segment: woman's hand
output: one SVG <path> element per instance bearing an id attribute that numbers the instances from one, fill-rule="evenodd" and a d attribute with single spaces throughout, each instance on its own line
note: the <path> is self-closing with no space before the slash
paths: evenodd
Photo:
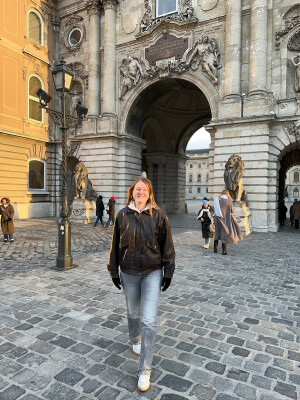
<path id="1" fill-rule="evenodd" d="M 121 282 L 120 277 L 116 277 L 118 278 L 112 278 L 112 280 L 115 286 L 120 290 L 121 290 Z"/>
<path id="2" fill-rule="evenodd" d="M 201 218 L 201 222 L 204 222 L 204 220 L 205 219 Z"/>

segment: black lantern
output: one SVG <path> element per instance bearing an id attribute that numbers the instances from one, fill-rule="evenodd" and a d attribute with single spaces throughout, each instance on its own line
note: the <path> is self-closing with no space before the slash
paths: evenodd
<path id="1" fill-rule="evenodd" d="M 60 62 L 60 64 L 56 65 L 52 72 L 54 81 L 55 89 L 58 91 L 64 92 L 68 92 L 70 89 L 72 84 L 73 78 L 73 74 L 71 70 L 66 66 L 66 62 L 62 59 Z"/>

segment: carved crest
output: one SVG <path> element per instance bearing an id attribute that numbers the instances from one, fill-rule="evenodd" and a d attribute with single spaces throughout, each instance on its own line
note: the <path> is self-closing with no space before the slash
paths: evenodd
<path id="1" fill-rule="evenodd" d="M 294 137 L 296 141 L 300 140 L 300 120 L 299 120 L 285 126 L 285 128 L 288 134 Z"/>
<path id="2" fill-rule="evenodd" d="M 284 23 L 284 29 L 275 33 L 275 47 L 278 51 L 280 47 L 280 42 L 281 38 L 298 26 L 299 26 L 299 28 L 293 36 L 289 41 L 288 48 L 293 51 L 298 51 L 300 46 L 299 41 L 300 21 L 300 4 L 295 4 L 297 5 L 294 5 L 285 13 L 283 17 Z M 299 48 L 295 50 L 294 49 L 295 47 Z M 295 39 L 293 38 L 296 37 Z M 295 42 L 296 39 L 296 44 Z"/>

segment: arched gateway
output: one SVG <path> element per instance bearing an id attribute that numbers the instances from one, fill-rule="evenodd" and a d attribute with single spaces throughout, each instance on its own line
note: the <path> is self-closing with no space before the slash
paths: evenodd
<path id="1" fill-rule="evenodd" d="M 185 152 L 187 144 L 194 132 L 210 121 L 212 117 L 209 101 L 199 87 L 203 85 L 201 81 L 194 78 L 185 77 L 185 79 L 179 78 L 173 78 L 159 79 L 143 87 L 133 96 L 124 103 L 121 122 L 126 134 L 139 138 L 145 141 L 142 151 L 142 169 L 152 181 L 158 205 L 170 213 L 185 213 L 185 165 L 186 159 Z M 216 97 L 209 95 L 213 110 L 216 110 Z M 215 92 L 214 87 L 211 92 Z"/>

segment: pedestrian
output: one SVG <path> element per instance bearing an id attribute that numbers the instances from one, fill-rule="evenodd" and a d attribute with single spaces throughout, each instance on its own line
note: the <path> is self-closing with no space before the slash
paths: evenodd
<path id="1" fill-rule="evenodd" d="M 103 197 L 102 195 L 99 195 L 96 202 L 96 220 L 94 226 L 95 227 L 97 227 L 97 225 L 99 222 L 100 221 L 103 227 L 103 220 L 102 222 L 104 208 Z"/>
<path id="2" fill-rule="evenodd" d="M 209 247 L 210 229 L 213 219 L 210 206 L 209 205 L 208 200 L 204 199 L 202 209 L 199 211 L 197 219 L 201 221 L 202 232 L 202 236 L 205 240 L 204 248 L 206 249 L 210 248 Z"/>
<path id="3" fill-rule="evenodd" d="M 5 197 L 4 196 L 1 200 L 1 208 L 0 206 L 1 214 L 1 227 L 4 237 L 3 243 L 7 243 L 10 241 L 11 244 L 14 243 L 14 237 L 13 239 L 14 229 L 13 219 L 14 215 L 14 208 L 12 204 L 10 204 L 10 202 L 9 198 Z"/>
<path id="4" fill-rule="evenodd" d="M 287 210 L 287 208 L 284 203 L 284 201 L 281 201 L 278 207 L 278 215 L 280 226 L 283 226 L 285 222 Z"/>
<path id="5" fill-rule="evenodd" d="M 295 199 L 294 202 L 290 207 L 289 211 L 290 217 L 290 221 L 292 227 L 294 224 L 294 207 L 293 207 L 296 201 Z"/>
<path id="6" fill-rule="evenodd" d="M 298 229 L 299 229 L 300 210 L 300 203 L 299 199 L 296 203 L 295 201 L 293 208 L 294 214 L 295 228 Z"/>
<path id="7" fill-rule="evenodd" d="M 115 206 L 115 198 L 113 195 L 109 200 L 107 204 L 106 211 L 108 214 L 108 219 L 105 225 L 105 228 L 108 229 L 109 229 L 110 226 L 114 225 Z"/>
<path id="8" fill-rule="evenodd" d="M 138 371 L 138 389 L 142 391 L 148 390 L 150 386 L 150 378 L 157 326 L 157 314 L 160 291 L 164 291 L 170 286 L 175 266 L 175 254 L 169 221 L 166 213 L 157 206 L 154 199 L 152 183 L 146 178 L 140 177 L 134 181 L 128 191 L 126 207 L 119 211 L 116 217 L 108 265 L 108 269 L 114 284 L 120 290 L 123 285 L 127 306 L 127 312 L 129 335 L 133 354 L 140 355 Z M 121 271 L 119 276 L 119 266 Z"/>
<path id="9" fill-rule="evenodd" d="M 218 241 L 221 240 L 222 242 L 222 254 L 225 255 L 227 254 L 227 244 L 236 244 L 243 239 L 242 234 L 237 222 L 232 215 L 234 211 L 232 201 L 230 195 L 225 189 L 218 198 L 217 196 L 214 200 L 214 223 L 215 227 L 214 244 L 214 252 L 217 253 Z"/>

